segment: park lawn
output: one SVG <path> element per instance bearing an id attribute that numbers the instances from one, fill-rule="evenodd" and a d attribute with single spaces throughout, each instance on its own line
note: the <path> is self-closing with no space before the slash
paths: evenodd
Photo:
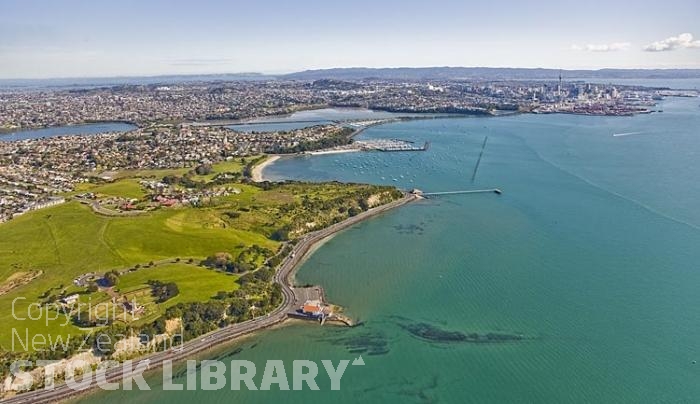
<path id="1" fill-rule="evenodd" d="M 146 194 L 142 187 L 137 179 L 129 178 L 131 179 L 123 179 L 112 182 L 101 184 L 82 183 L 76 186 L 76 193 L 89 192 L 93 192 L 99 195 L 104 195 L 108 196 L 121 197 L 128 199 L 140 199 L 144 198 Z"/>
<path id="2" fill-rule="evenodd" d="M 63 288 L 70 287 L 75 276 L 100 269 L 118 268 L 127 265 L 127 261 L 102 240 L 102 236 L 108 221 L 93 214 L 90 208 L 73 202 L 26 214 L 0 226 L 3 236 L 0 240 L 0 276 L 5 279 L 12 271 L 32 269 L 43 270 L 43 275 L 26 285 L 19 287 L 0 297 L 0 322 L 9 330 L 16 329 L 21 336 L 27 331 L 29 335 L 40 334 L 52 337 L 82 334 L 77 328 L 63 320 L 36 321 L 22 320 L 27 314 L 29 303 L 35 303 L 48 290 L 57 295 Z M 12 349 L 12 332 L 2 332 L 0 336 L 0 346 L 6 349 Z M 13 308 L 13 302 L 15 298 L 24 299 L 17 301 Z M 15 349 L 20 350 L 15 340 Z"/>
<path id="3" fill-rule="evenodd" d="M 238 207 L 249 207 L 249 205 L 257 203 L 262 194 L 267 193 L 252 185 L 244 184 L 235 184 L 231 186 L 237 188 L 242 191 L 239 193 L 226 196 L 218 197 L 217 201 L 220 205 Z"/>
<path id="4" fill-rule="evenodd" d="M 195 169 L 195 167 L 184 167 L 186 168 L 164 169 L 132 170 L 122 170 L 117 173 L 116 178 L 137 178 L 159 180 L 168 175 L 181 176 Z M 217 174 L 227 172 L 242 172 L 245 165 L 241 163 L 241 158 L 237 157 L 227 161 L 218 162 L 212 165 L 212 173 L 202 176 L 194 175 L 193 179 L 198 181 L 205 180 L 212 180 Z M 260 156 L 251 156 L 243 158 L 246 164 Z"/>
<path id="5" fill-rule="evenodd" d="M 129 301 L 135 300 L 139 304 L 145 306 L 145 312 L 134 324 L 143 324 L 154 321 L 160 316 L 164 314 L 166 309 L 179 303 L 204 302 L 211 300 L 219 291 L 231 292 L 239 288 L 237 281 L 238 275 L 230 274 L 190 264 L 180 263 L 175 263 L 158 266 L 153 268 L 142 268 L 137 271 L 128 273 L 120 277 L 118 288 L 119 293 L 127 297 Z M 178 295 L 162 303 L 156 303 L 152 295 L 148 280 L 156 280 L 164 283 L 173 282 L 178 286 L 179 291 Z"/>
<path id="6" fill-rule="evenodd" d="M 255 159 L 255 157 L 247 157 L 243 159 L 244 163 L 241 162 L 241 158 L 234 158 L 230 160 L 226 161 L 219 162 L 212 165 L 212 172 L 208 174 L 204 175 L 195 175 L 191 178 L 196 181 L 210 181 L 219 174 L 224 173 L 242 173 L 243 169 L 247 163 Z"/>
<path id="7" fill-rule="evenodd" d="M 173 169 L 155 169 L 133 170 L 122 170 L 117 173 L 115 177 L 116 179 L 125 178 L 136 178 L 154 180 L 160 181 L 164 177 L 169 175 L 173 175 L 180 176 L 185 174 L 194 168 L 175 168 Z"/>
<path id="8" fill-rule="evenodd" d="M 0 278 L 5 279 L 12 273 L 20 271 L 42 270 L 44 274 L 27 285 L 20 287 L 9 293 L 19 290 L 28 298 L 35 299 L 45 291 L 51 288 L 70 285 L 72 278 L 76 275 L 99 269 L 105 269 L 124 266 L 128 263 L 111 246 L 104 242 L 103 238 L 109 219 L 95 215 L 90 208 L 77 202 L 69 202 L 61 205 L 28 213 L 1 225 L 0 230 L 3 236 L 0 240 Z"/>
<path id="9" fill-rule="evenodd" d="M 5 280 L 12 274 L 19 271 L 43 270 L 43 275 L 26 285 L 21 286 L 0 297 L 0 307 L 7 308 L 0 311 L 0 322 L 10 329 L 15 328 L 23 334 L 26 328 L 31 335 L 36 333 L 56 335 L 79 334 L 78 329 L 71 325 L 61 325 L 64 321 L 31 321 L 14 319 L 12 309 L 12 301 L 18 297 L 26 298 L 15 303 L 15 310 L 20 318 L 25 316 L 29 304 L 39 301 L 40 296 L 51 289 L 53 294 L 70 287 L 73 277 L 89 272 L 105 272 L 111 269 L 125 269 L 136 264 L 142 264 L 167 258 L 184 257 L 205 257 L 219 251 L 238 252 L 245 246 L 256 244 L 276 251 L 278 244 L 257 233 L 223 227 L 213 227 L 197 222 L 203 213 L 198 209 L 175 209 L 161 210 L 137 217 L 104 217 L 94 214 L 89 208 L 76 202 L 69 203 L 29 213 L 0 226 L 3 236 L 0 240 L 0 279 Z M 0 347 L 11 349 L 11 333 L 0 333 Z M 181 228 L 175 228 L 167 223 L 168 219 L 185 213 L 179 220 Z M 181 287 L 182 299 L 187 298 L 190 292 Z"/>
<path id="10" fill-rule="evenodd" d="M 179 291 L 178 295 L 161 304 L 166 308 L 178 303 L 193 302 L 206 302 L 216 295 L 220 291 L 232 292 L 240 287 L 236 281 L 239 275 L 229 274 L 192 264 L 180 263 L 175 263 L 158 266 L 153 268 L 144 268 L 122 275 L 119 279 L 118 289 L 120 293 L 127 293 L 132 290 L 136 290 L 148 285 L 148 280 L 156 280 L 164 283 L 173 282 L 177 284 Z"/>
<path id="11" fill-rule="evenodd" d="M 134 263 L 145 263 L 151 260 L 158 260 L 175 257 L 198 257 L 202 258 L 217 252 L 227 251 L 232 253 L 237 252 L 237 246 L 257 244 L 276 251 L 278 243 L 268 239 L 264 235 L 231 227 L 222 226 L 219 222 L 214 209 L 167 209 L 136 217 L 112 218 L 104 235 L 105 242 L 113 247 L 128 261 Z"/>

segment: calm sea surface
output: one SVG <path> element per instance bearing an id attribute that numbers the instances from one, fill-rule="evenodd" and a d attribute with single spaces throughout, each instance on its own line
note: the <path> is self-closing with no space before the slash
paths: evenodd
<path id="1" fill-rule="evenodd" d="M 286 131 L 318 125 L 323 125 L 350 120 L 366 120 L 385 119 L 394 117 L 416 115 L 414 114 L 403 114 L 380 111 L 376 111 L 362 108 L 325 108 L 321 109 L 301 111 L 286 115 L 280 115 L 254 119 L 243 123 L 226 126 L 234 131 L 247 132 L 251 132 L 255 131 L 260 132 Z"/>
<path id="2" fill-rule="evenodd" d="M 403 403 L 423 402 L 526 403 L 688 403 L 700 401 L 700 347 L 700 102 L 698 98 L 673 98 L 661 102 L 662 113 L 632 117 L 593 117 L 566 115 L 540 115 L 412 121 L 374 127 L 362 133 L 363 138 L 396 138 L 433 143 L 427 153 L 351 153 L 280 160 L 264 173 L 268 177 L 381 183 L 433 192 L 498 187 L 504 194 L 452 195 L 415 203 L 354 227 L 332 238 L 304 264 L 297 276 L 299 283 L 322 283 L 330 299 L 365 324 L 352 329 L 300 323 L 256 335 L 223 350 L 204 355 L 208 358 L 247 359 L 258 365 L 258 386 L 266 359 L 283 359 L 291 373 L 291 360 L 353 359 L 362 353 L 366 366 L 348 366 L 339 391 L 330 391 L 330 381 L 321 367 L 317 380 L 322 391 L 230 391 L 162 392 L 159 373 L 147 378 L 153 391 L 100 393 L 83 399 L 87 402 L 114 403 L 332 402 Z M 409 331 L 420 325 L 436 332 L 523 334 L 524 340 L 499 343 L 442 342 L 418 338 Z M 488 136 L 477 174 L 472 182 L 476 161 Z"/>
<path id="3" fill-rule="evenodd" d="M 104 122 L 100 123 L 96 123 L 77 125 L 71 125 L 30 130 L 25 130 L 3 134 L 0 134 L 0 141 L 10 141 L 34 139 L 62 136 L 79 135 L 88 135 L 111 132 L 125 132 L 136 129 L 137 126 L 130 124 L 118 122 Z"/>

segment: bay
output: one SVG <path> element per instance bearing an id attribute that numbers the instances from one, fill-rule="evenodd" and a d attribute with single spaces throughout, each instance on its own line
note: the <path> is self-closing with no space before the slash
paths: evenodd
<path id="1" fill-rule="evenodd" d="M 35 139 L 63 136 L 80 135 L 91 135 L 112 132 L 127 132 L 138 128 L 135 125 L 121 122 L 101 122 L 99 123 L 93 123 L 77 125 L 70 125 L 18 131 L 0 134 L 0 141 L 13 141 Z"/>
<path id="2" fill-rule="evenodd" d="M 599 117 L 564 115 L 527 115 L 400 122 L 367 129 L 361 138 L 397 138 L 432 144 L 427 153 L 354 153 L 282 159 L 268 168 L 264 176 L 276 179 L 337 180 L 389 184 L 428 192 L 500 187 L 504 194 L 451 195 L 418 202 L 360 224 L 333 237 L 304 264 L 297 276 L 298 283 L 323 284 L 329 298 L 365 324 L 351 329 L 298 323 L 254 335 L 227 348 L 204 354 L 207 358 L 246 359 L 257 364 L 259 385 L 266 359 L 282 359 L 290 370 L 292 360 L 353 359 L 362 354 L 366 366 L 348 366 L 339 391 L 330 391 L 330 382 L 322 369 L 317 379 L 321 391 L 229 391 L 161 391 L 158 372 L 148 376 L 151 392 L 102 392 L 82 399 L 86 402 L 273 402 L 438 402 L 526 402 L 549 403 L 632 402 L 636 403 L 695 402 L 700 395 L 700 366 L 692 362 L 700 359 L 700 266 L 700 159 L 700 110 L 697 98 L 669 98 L 661 103 L 662 113 L 629 117 Z M 473 343 L 420 338 L 415 327 L 427 327 L 439 336 L 451 332 L 523 336 L 521 340 L 493 343 Z M 475 176 L 474 171 L 486 137 L 486 145 Z"/>
<path id="3" fill-rule="evenodd" d="M 416 114 L 403 114 L 372 110 L 363 108 L 321 108 L 316 109 L 300 111 L 285 115 L 277 115 L 253 119 L 240 123 L 227 126 L 229 128 L 236 131 L 245 132 L 264 132 L 287 131 L 319 125 L 325 125 L 353 120 L 372 120 L 394 118 L 402 116 L 408 116 Z"/>

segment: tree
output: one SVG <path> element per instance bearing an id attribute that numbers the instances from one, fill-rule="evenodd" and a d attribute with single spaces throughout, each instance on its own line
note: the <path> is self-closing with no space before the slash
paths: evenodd
<path id="1" fill-rule="evenodd" d="M 276 230 L 271 234 L 270 239 L 277 241 L 285 241 L 289 240 L 289 234 L 290 230 L 289 226 L 285 226 Z"/>
<path id="2" fill-rule="evenodd" d="M 228 264 L 233 260 L 231 254 L 224 252 L 219 252 L 211 256 L 208 256 L 202 263 L 204 266 L 217 268 L 222 269 L 226 269 Z"/>
<path id="3" fill-rule="evenodd" d="M 198 175 L 207 175 L 211 173 L 212 173 L 212 165 L 210 164 L 204 164 L 197 166 L 195 169 L 195 173 Z"/>
<path id="4" fill-rule="evenodd" d="M 156 299 L 157 303 L 162 303 L 179 294 L 179 289 L 175 282 L 164 283 L 160 281 L 155 280 L 151 280 L 147 282 L 152 287 L 152 294 Z"/>
<path id="5" fill-rule="evenodd" d="M 228 309 L 228 314 L 236 318 L 236 319 L 240 319 L 246 315 L 248 311 L 248 304 L 246 300 L 242 298 L 238 298 L 231 300 Z"/>
<path id="6" fill-rule="evenodd" d="M 106 285 L 106 286 L 110 287 L 115 286 L 118 284 L 119 280 L 119 275 L 117 271 L 110 271 L 105 274 L 103 278 Z"/>
<path id="7" fill-rule="evenodd" d="M 179 178 L 177 176 L 173 175 L 165 175 L 167 176 L 163 177 L 162 182 L 169 185 L 176 184 L 179 182 Z"/>

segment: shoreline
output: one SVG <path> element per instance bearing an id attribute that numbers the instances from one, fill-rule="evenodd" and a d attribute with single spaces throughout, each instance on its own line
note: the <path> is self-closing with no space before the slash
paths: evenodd
<path id="1" fill-rule="evenodd" d="M 308 152 L 304 152 L 303 155 L 313 155 L 311 156 L 322 155 L 339 154 L 357 152 L 363 151 L 360 149 L 352 148 L 348 148 L 346 149 L 334 149 L 320 150 Z"/>
<path id="2" fill-rule="evenodd" d="M 266 180 L 263 176 L 263 171 L 265 168 L 281 158 L 281 156 L 277 155 L 268 155 L 268 157 L 262 162 L 254 166 L 251 173 L 251 178 L 253 182 L 262 182 Z"/>
<path id="3" fill-rule="evenodd" d="M 402 198 L 370 209 L 320 230 L 309 233 L 300 238 L 292 250 L 284 259 L 278 268 L 272 281 L 282 287 L 283 303 L 266 316 L 221 328 L 193 339 L 178 346 L 179 350 L 172 349 L 151 353 L 135 360 L 134 368 L 143 361 L 147 365 L 144 374 L 157 369 L 165 362 L 177 363 L 208 350 L 230 343 L 260 331 L 282 325 L 291 319 L 286 314 L 297 304 L 292 281 L 296 272 L 306 260 L 332 236 L 356 224 L 414 201 L 421 200 L 416 195 L 405 193 Z M 99 386 L 95 383 L 82 390 L 72 390 L 65 384 L 59 384 L 52 390 L 41 389 L 19 394 L 0 400 L 3 403 L 48 402 L 61 402 L 94 393 Z M 123 367 L 114 367 L 103 373 L 106 382 L 118 382 L 131 375 L 123 373 Z"/>
<path id="4" fill-rule="evenodd" d="M 134 121 L 122 120 L 96 120 L 94 121 L 85 121 L 56 125 L 51 125 L 31 127 L 13 128 L 0 128 L 0 136 L 9 136 L 22 133 L 47 129 L 62 128 L 74 128 L 84 126 L 104 124 L 125 124 L 135 126 L 134 130 L 144 127 Z M 69 136 L 75 135 L 79 136 L 84 135 L 91 135 L 89 134 L 70 134 Z"/>
<path id="5" fill-rule="evenodd" d="M 283 155 L 267 155 L 266 159 L 253 167 L 251 173 L 251 180 L 257 183 L 271 180 L 264 178 L 263 171 L 270 166 L 283 157 Z M 306 156 L 314 156 L 360 152 L 364 150 L 352 148 L 346 149 L 325 149 L 313 151 L 290 154 L 285 156 L 295 157 Z"/>

